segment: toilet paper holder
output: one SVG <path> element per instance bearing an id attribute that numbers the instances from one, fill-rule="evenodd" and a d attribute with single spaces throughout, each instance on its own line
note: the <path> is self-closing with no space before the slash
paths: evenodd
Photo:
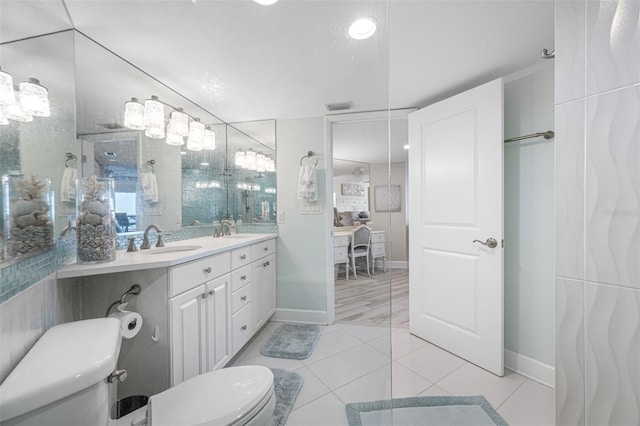
<path id="1" fill-rule="evenodd" d="M 127 295 L 136 295 L 140 294 L 141 290 L 141 286 L 137 284 L 133 284 L 130 289 L 123 293 L 120 299 L 115 301 L 110 304 L 106 311 L 105 317 L 108 317 L 112 308 L 121 304 L 125 303 Z"/>

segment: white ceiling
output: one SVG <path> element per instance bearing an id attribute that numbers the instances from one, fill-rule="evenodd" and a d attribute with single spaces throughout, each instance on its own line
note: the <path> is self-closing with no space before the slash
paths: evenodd
<path id="1" fill-rule="evenodd" d="M 282 0 L 270 7 L 261 6 L 250 0 L 180 0 L 144 1 L 66 0 L 62 1 L 0 0 L 0 42 L 67 28 L 74 27 L 179 92 L 196 104 L 227 122 L 319 116 L 326 114 L 325 103 L 353 101 L 353 111 L 367 111 L 391 108 L 421 107 L 497 77 L 503 76 L 538 63 L 540 48 L 554 49 L 554 0 L 534 0 L 468 1 L 392 0 L 388 1 Z M 376 131 L 369 122 L 370 131 L 345 130 L 345 140 L 334 140 L 336 157 L 371 162 L 385 162 L 389 150 L 369 147 L 386 144 L 388 132 Z M 349 23 L 360 16 L 371 16 L 377 21 L 378 31 L 374 37 L 363 41 L 350 40 L 346 34 Z M 382 136 L 381 142 L 372 139 Z"/>

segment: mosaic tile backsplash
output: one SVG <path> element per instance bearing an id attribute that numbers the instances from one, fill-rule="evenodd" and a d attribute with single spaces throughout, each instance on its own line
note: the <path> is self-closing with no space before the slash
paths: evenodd
<path id="1" fill-rule="evenodd" d="M 76 262 L 76 238 L 71 238 L 58 241 L 53 250 L 33 256 L 21 261 L 9 264 L 0 268 L 0 303 L 4 302 L 10 298 L 20 293 L 39 281 L 67 265 Z M 213 235 L 213 225 L 198 225 L 171 231 L 171 235 L 162 236 L 165 242 L 178 241 L 209 236 Z M 240 225 L 236 227 L 236 233 L 278 233 L 278 227 L 274 224 L 254 224 L 252 225 Z M 116 243 L 118 251 L 127 249 L 129 237 L 134 237 L 137 248 L 142 244 L 143 232 L 123 234 L 118 235 Z M 155 234 L 150 237 L 151 242 L 155 243 Z"/>

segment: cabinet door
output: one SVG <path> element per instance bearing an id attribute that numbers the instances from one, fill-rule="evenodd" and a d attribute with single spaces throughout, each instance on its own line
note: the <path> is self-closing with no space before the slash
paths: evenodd
<path id="1" fill-rule="evenodd" d="M 256 330 L 263 325 L 266 314 L 266 297 L 267 297 L 264 277 L 266 265 L 266 259 L 261 259 L 261 260 L 253 263 L 253 269 L 252 276 L 253 274 L 252 302 L 251 302 L 253 313 L 252 317 L 253 317 L 254 330 Z"/>
<path id="2" fill-rule="evenodd" d="M 276 306 L 276 255 L 272 254 L 266 258 L 266 266 L 264 271 L 264 275 L 266 298 L 266 314 L 265 321 L 269 319 L 275 312 Z"/>
<path id="3" fill-rule="evenodd" d="M 207 371 L 211 371 L 223 367 L 229 359 L 230 355 L 229 304 L 230 274 L 211 281 L 206 284 L 207 295 L 206 300 L 206 308 L 207 358 Z"/>
<path id="4" fill-rule="evenodd" d="M 205 286 L 201 285 L 169 300 L 170 310 L 172 386 L 199 374 L 203 369 L 206 362 L 206 349 L 205 344 L 206 340 L 205 319 Z"/>

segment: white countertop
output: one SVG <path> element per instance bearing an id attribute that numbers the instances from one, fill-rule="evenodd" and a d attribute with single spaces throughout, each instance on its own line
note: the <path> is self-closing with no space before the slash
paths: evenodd
<path id="1" fill-rule="evenodd" d="M 171 247 L 201 246 L 201 248 L 185 251 L 171 251 L 163 253 L 153 253 L 161 249 L 154 246 L 150 249 L 131 252 L 124 250 L 118 250 L 114 261 L 110 262 L 87 264 L 80 264 L 76 263 L 68 265 L 57 271 L 57 278 L 69 278 L 113 273 L 173 266 L 258 242 L 276 238 L 278 234 L 232 234 L 234 235 L 219 238 L 205 237 L 178 241 L 165 244 L 165 250 Z"/>

